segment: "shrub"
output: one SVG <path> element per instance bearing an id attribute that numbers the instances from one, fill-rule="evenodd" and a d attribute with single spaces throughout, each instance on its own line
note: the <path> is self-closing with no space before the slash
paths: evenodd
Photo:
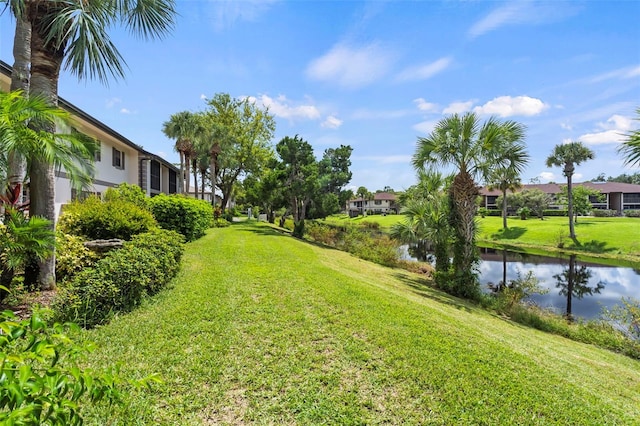
<path id="1" fill-rule="evenodd" d="M 111 370 L 98 372 L 80 367 L 80 356 L 89 351 L 89 347 L 78 344 L 66 335 L 70 327 L 57 324 L 49 326 L 35 314 L 30 319 L 19 321 L 12 312 L 6 311 L 0 314 L 0 327 L 3 331 L 0 341 L 0 402 L 0 423 L 6 425 L 56 425 L 83 424 L 79 408 L 86 404 L 94 404 L 101 401 L 111 403 L 120 402 L 122 389 L 128 383 Z M 151 376 L 133 384 L 137 386 L 158 380 Z"/>
<path id="2" fill-rule="evenodd" d="M 107 189 L 104 194 L 104 201 L 123 201 L 132 203 L 145 210 L 149 210 L 149 201 L 150 199 L 139 186 L 125 183 L 122 183 L 114 188 Z"/>
<path id="3" fill-rule="evenodd" d="M 187 241 L 192 241 L 204 235 L 206 230 L 211 227 L 213 219 L 213 207 L 207 201 L 190 198 L 180 195 L 169 195 L 161 194 L 150 199 L 150 206 L 154 217 L 162 228 L 175 231 L 183 235 Z"/>
<path id="4" fill-rule="evenodd" d="M 485 207 L 480 207 L 479 209 L 478 207 L 477 213 L 483 218 L 485 218 L 489 213 L 489 209 Z"/>
<path id="5" fill-rule="evenodd" d="M 58 229 L 65 233 L 84 237 L 90 240 L 99 239 L 111 239 L 115 238 L 130 240 L 134 235 L 146 232 L 158 226 L 150 212 L 132 203 L 124 201 L 102 201 L 96 197 L 90 197 L 83 201 L 76 201 L 66 206 L 58 224 Z"/>
<path id="6" fill-rule="evenodd" d="M 84 241 L 82 237 L 66 234 L 59 231 L 56 234 L 56 278 L 59 282 L 71 279 L 75 275 L 85 268 L 91 267 L 96 263 L 99 258 L 98 254 L 84 246 Z"/>
<path id="7" fill-rule="evenodd" d="M 120 249 L 111 251 L 103 258 L 98 261 L 93 268 L 87 268 L 75 276 L 73 280 L 61 287 L 52 305 L 56 319 L 63 321 L 74 321 L 87 328 L 107 322 L 113 313 L 128 312 L 138 306 L 145 295 L 154 294 L 167 284 L 178 272 L 180 259 L 183 251 L 183 238 L 174 231 L 156 230 L 153 232 L 137 235 Z"/>
<path id="8" fill-rule="evenodd" d="M 627 217 L 633 217 L 635 218 L 640 217 L 640 210 L 624 210 L 624 215 Z"/>
<path id="9" fill-rule="evenodd" d="M 525 220 L 530 216 L 531 212 L 531 210 L 527 207 L 522 207 L 517 210 L 517 214 L 518 214 L 521 220 Z"/>
<path id="10" fill-rule="evenodd" d="M 595 209 L 593 209 L 591 213 L 595 217 L 616 217 L 619 213 L 615 210 Z"/>
<path id="11" fill-rule="evenodd" d="M 314 221 L 310 221 L 306 228 L 306 234 L 310 237 L 315 241 L 319 242 L 323 244 L 335 247 L 337 240 L 338 233 L 338 229 L 328 226 L 324 224 L 320 224 Z"/>

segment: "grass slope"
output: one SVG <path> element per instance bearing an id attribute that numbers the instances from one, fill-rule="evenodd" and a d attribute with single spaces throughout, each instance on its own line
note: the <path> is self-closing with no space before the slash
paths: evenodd
<path id="1" fill-rule="evenodd" d="M 637 424 L 640 418 L 640 363 L 629 358 L 516 325 L 426 287 L 419 276 L 365 262 L 339 251 L 322 248 L 282 235 L 265 225 L 245 223 L 210 231 L 205 237 L 188 245 L 184 267 L 174 287 L 164 292 L 136 312 L 117 318 L 110 325 L 85 333 L 100 348 L 87 361 L 93 367 L 122 363 L 122 375 L 133 376 L 160 372 L 166 383 L 155 391 L 136 393 L 128 400 L 128 410 L 116 409 L 93 412 L 89 424 L 338 424 L 578 424 L 582 425 Z"/>

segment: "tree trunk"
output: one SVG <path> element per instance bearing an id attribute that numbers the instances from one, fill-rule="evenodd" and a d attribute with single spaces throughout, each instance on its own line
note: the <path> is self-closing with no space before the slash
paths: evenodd
<path id="1" fill-rule="evenodd" d="M 55 48 L 49 45 L 45 45 L 45 38 L 35 29 L 44 26 L 38 22 L 39 17 L 35 16 L 32 22 L 31 50 L 32 54 L 31 63 L 31 79 L 30 94 L 43 96 L 52 106 L 58 106 L 58 85 L 59 73 L 64 53 L 64 48 Z M 30 178 L 30 199 L 31 205 L 30 210 L 31 214 L 41 216 L 49 220 L 51 229 L 55 231 L 55 178 L 53 165 L 39 159 L 33 158 L 29 172 Z M 51 256 L 37 263 L 39 267 L 38 280 L 41 289 L 46 290 L 55 288 L 55 251 Z M 42 130 L 55 133 L 55 125 L 51 124 Z"/>
<path id="2" fill-rule="evenodd" d="M 187 191 L 185 189 L 184 167 L 184 152 L 180 150 L 179 152 L 180 160 L 180 181 L 181 191 L 184 195 Z"/>
<path id="3" fill-rule="evenodd" d="M 503 198 L 502 203 L 502 207 L 503 225 L 503 229 L 507 230 L 507 193 L 506 189 L 502 191 Z"/>
<path id="4" fill-rule="evenodd" d="M 21 17 L 17 17 L 13 49 L 14 63 L 12 69 L 10 91 L 22 90 L 24 95 L 28 95 L 30 87 L 31 37 L 31 25 L 26 16 Z M 7 163 L 8 161 L 7 178 L 8 184 L 13 187 L 14 185 L 23 183 L 26 178 L 26 159 L 18 153 L 13 151 L 8 154 Z M 21 196 L 19 202 L 23 201 Z"/>
<path id="5" fill-rule="evenodd" d="M 573 204 L 572 181 L 572 177 L 573 171 L 568 169 L 565 174 L 567 178 L 567 191 L 568 211 L 570 234 L 570 238 L 575 240 L 576 236 L 575 233 L 573 217 Z"/>
<path id="6" fill-rule="evenodd" d="M 185 193 L 187 196 L 190 190 L 190 173 L 191 159 L 189 154 L 185 152 L 185 168 L 183 176 L 183 180 L 186 190 L 185 188 Z"/>
<path id="7" fill-rule="evenodd" d="M 195 159 L 193 159 L 192 162 L 191 166 L 193 175 L 194 183 L 194 196 L 197 200 L 198 198 L 198 188 L 197 173 L 197 169 Z"/>

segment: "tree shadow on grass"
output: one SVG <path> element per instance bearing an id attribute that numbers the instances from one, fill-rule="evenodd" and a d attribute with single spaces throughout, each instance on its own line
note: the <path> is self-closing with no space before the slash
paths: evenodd
<path id="1" fill-rule="evenodd" d="M 611 252 L 618 250 L 620 248 L 614 247 L 607 247 L 607 242 L 593 240 L 586 242 L 580 242 L 577 238 L 573 240 L 573 244 L 567 248 L 573 249 L 578 251 L 582 251 L 590 253 L 598 253 L 596 254 Z"/>
<path id="2" fill-rule="evenodd" d="M 495 240 L 512 239 L 516 239 L 523 235 L 526 231 L 526 228 L 522 227 L 511 227 L 506 229 L 502 229 L 495 233 L 491 235 L 491 238 Z"/>
<path id="3" fill-rule="evenodd" d="M 426 298 L 436 301 L 436 302 L 446 304 L 467 312 L 471 312 L 473 307 L 472 304 L 463 300 L 447 294 L 434 288 L 426 283 L 424 279 L 413 278 L 402 274 L 396 273 L 393 277 L 410 287 L 413 293 Z"/>
<path id="4" fill-rule="evenodd" d="M 258 222 L 250 221 L 245 221 L 241 222 L 233 222 L 230 226 L 242 229 L 259 235 L 268 236 L 291 236 L 291 231 L 287 229 L 274 226 L 259 226 Z"/>

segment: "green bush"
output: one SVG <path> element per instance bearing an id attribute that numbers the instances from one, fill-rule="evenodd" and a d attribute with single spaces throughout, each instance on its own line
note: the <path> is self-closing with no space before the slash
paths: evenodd
<path id="1" fill-rule="evenodd" d="M 85 268 L 91 267 L 96 263 L 99 258 L 98 254 L 84 246 L 84 241 L 82 237 L 66 234 L 59 231 L 56 234 L 56 278 L 59 282 L 71 279 L 75 275 Z"/>
<path id="2" fill-rule="evenodd" d="M 57 320 L 75 322 L 87 328 L 107 322 L 113 314 L 130 311 L 140 304 L 144 296 L 155 293 L 163 287 L 177 274 L 183 249 L 183 237 L 175 232 L 164 230 L 156 230 L 149 233 L 137 235 L 130 241 L 125 243 L 121 249 L 113 250 L 97 262 L 94 267 L 83 270 L 64 286 L 61 287 L 52 305 Z"/>
<path id="3" fill-rule="evenodd" d="M 640 217 L 640 210 L 624 210 L 624 215 L 627 217 L 633 217 L 635 218 Z"/>
<path id="4" fill-rule="evenodd" d="M 204 235 L 206 230 L 212 226 L 213 218 L 213 209 L 210 203 L 203 200 L 188 198 L 184 196 L 175 194 L 171 195 L 160 194 L 150 200 L 150 206 L 154 217 L 162 228 L 175 231 L 183 235 L 187 241 L 192 241 Z"/>
<path id="5" fill-rule="evenodd" d="M 116 187 L 107 189 L 104 194 L 104 201 L 123 201 L 132 203 L 145 210 L 149 210 L 149 201 L 150 199 L 139 186 L 125 183 L 121 183 Z"/>
<path id="6" fill-rule="evenodd" d="M 118 238 L 128 240 L 134 235 L 146 232 L 158 226 L 150 212 L 132 203 L 124 201 L 103 201 L 96 197 L 90 197 L 83 201 L 75 201 L 65 207 L 58 223 L 58 229 L 67 234 L 85 237 L 89 240 Z"/>
<path id="7" fill-rule="evenodd" d="M 0 314 L 0 328 L 3 332 L 0 341 L 0 425 L 75 425 L 82 424 L 81 407 L 88 404 L 120 402 L 124 385 L 133 384 L 137 386 L 157 380 L 152 376 L 135 383 L 128 383 L 111 370 L 100 372 L 81 368 L 80 356 L 89 351 L 89 347 L 78 344 L 67 336 L 70 327 L 57 324 L 50 327 L 35 314 L 30 319 L 20 321 L 12 312 L 6 311 Z"/>
<path id="8" fill-rule="evenodd" d="M 594 217 L 616 217 L 619 213 L 615 210 L 595 209 L 593 209 L 591 213 Z"/>

